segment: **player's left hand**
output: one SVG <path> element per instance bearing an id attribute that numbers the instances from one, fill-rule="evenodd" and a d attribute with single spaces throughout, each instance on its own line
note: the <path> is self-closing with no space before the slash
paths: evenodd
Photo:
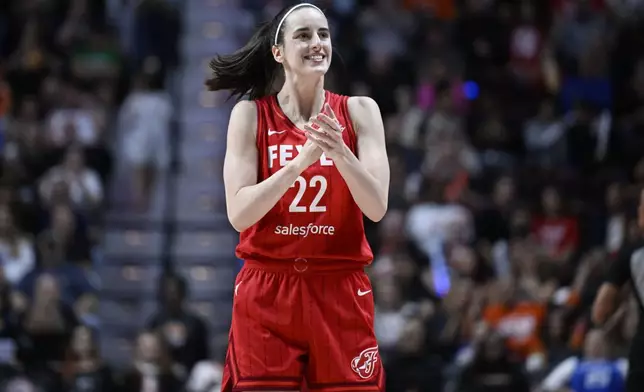
<path id="1" fill-rule="evenodd" d="M 323 112 L 312 118 L 311 123 L 304 126 L 308 139 L 320 147 L 328 158 L 333 160 L 346 152 L 347 148 L 342 137 L 344 127 L 339 123 L 335 114 L 328 103 L 325 104 Z"/>

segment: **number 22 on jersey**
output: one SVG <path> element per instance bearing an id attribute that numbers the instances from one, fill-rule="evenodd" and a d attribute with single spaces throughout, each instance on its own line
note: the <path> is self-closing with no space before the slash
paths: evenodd
<path id="1" fill-rule="evenodd" d="M 289 212 L 299 213 L 306 212 L 326 212 L 326 206 L 320 205 L 319 204 L 327 189 L 328 183 L 325 177 L 321 175 L 314 175 L 308 182 L 304 177 L 298 176 L 292 187 L 297 187 L 297 192 L 293 200 L 289 206 Z M 302 199 L 306 192 L 317 192 L 310 205 L 302 205 Z"/>

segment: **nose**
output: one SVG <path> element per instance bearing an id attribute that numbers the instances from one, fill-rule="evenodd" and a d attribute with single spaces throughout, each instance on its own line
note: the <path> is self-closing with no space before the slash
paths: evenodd
<path id="1" fill-rule="evenodd" d="M 321 40 L 319 36 L 320 35 L 314 34 L 311 40 L 311 48 L 316 51 L 319 51 L 321 48 Z"/>

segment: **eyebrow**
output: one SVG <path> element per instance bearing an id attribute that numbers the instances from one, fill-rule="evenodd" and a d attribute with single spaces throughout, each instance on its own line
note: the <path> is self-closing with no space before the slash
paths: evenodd
<path id="1" fill-rule="evenodd" d="M 300 27 L 294 31 L 294 35 L 296 33 L 308 31 L 311 29 L 308 27 Z M 330 32 L 329 28 L 325 27 L 322 27 L 317 30 L 324 32 Z"/>

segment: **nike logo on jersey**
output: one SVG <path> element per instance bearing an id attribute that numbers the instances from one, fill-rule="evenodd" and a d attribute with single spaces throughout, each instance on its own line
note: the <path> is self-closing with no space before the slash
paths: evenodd
<path id="1" fill-rule="evenodd" d="M 236 297 L 238 293 L 238 289 L 242 282 L 239 282 L 236 286 L 235 284 L 234 293 Z"/>
<path id="2" fill-rule="evenodd" d="M 268 132 L 268 136 L 271 136 L 277 134 L 281 134 L 287 131 L 283 130 L 285 131 L 278 131 L 270 130 L 269 128 Z"/>
<path id="3" fill-rule="evenodd" d="M 362 296 L 364 296 L 371 292 L 373 290 L 369 290 L 363 291 L 359 289 L 357 292 L 357 295 L 361 297 Z"/>

